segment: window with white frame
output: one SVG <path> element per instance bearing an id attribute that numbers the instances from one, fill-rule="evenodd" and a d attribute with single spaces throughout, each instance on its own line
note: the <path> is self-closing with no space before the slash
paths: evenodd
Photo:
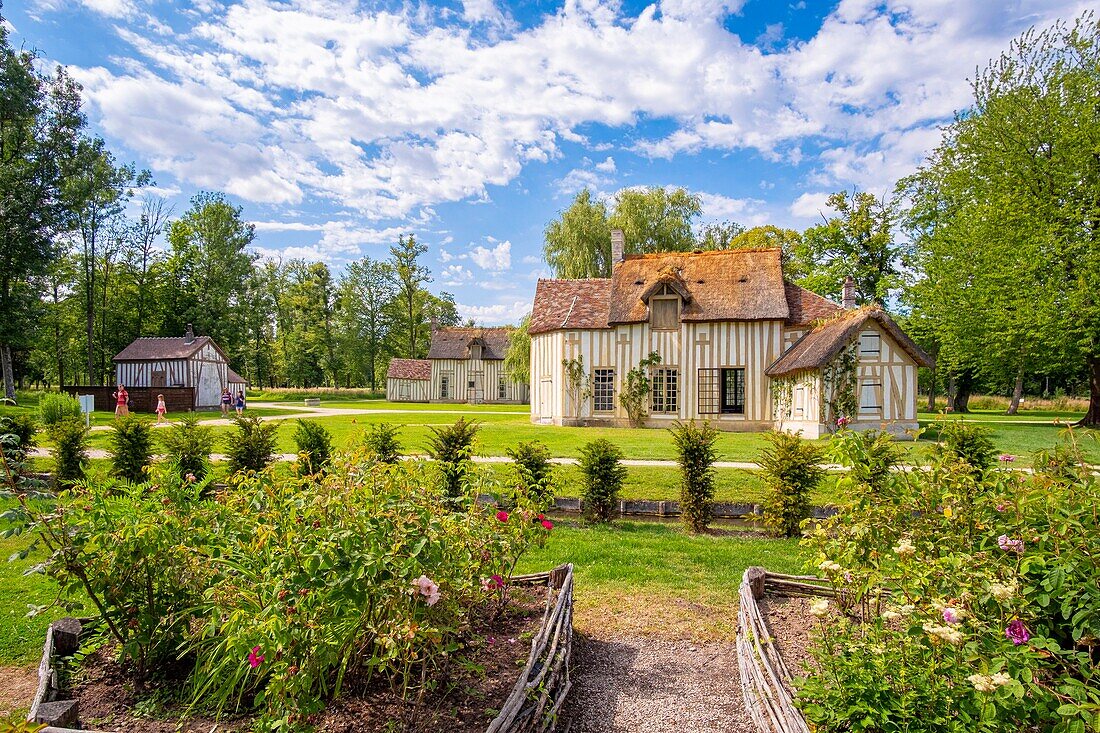
<path id="1" fill-rule="evenodd" d="M 651 370 L 651 412 L 660 414 L 678 413 L 678 369 L 666 367 L 656 367 Z"/>
<path id="2" fill-rule="evenodd" d="M 507 381 L 505 376 L 500 376 L 498 380 L 498 400 L 506 400 L 508 396 Z"/>
<path id="3" fill-rule="evenodd" d="M 598 368 L 593 370 L 592 387 L 593 412 L 614 412 L 614 370 L 609 368 Z"/>
<path id="4" fill-rule="evenodd" d="M 698 394 L 698 411 L 700 415 L 715 414 L 745 414 L 745 369 L 741 367 L 728 367 L 726 368 L 702 368 L 698 370 L 697 390 Z"/>
<path id="5" fill-rule="evenodd" d="M 451 378 L 449 374 L 443 374 L 440 378 L 440 399 L 449 399 L 451 391 Z"/>

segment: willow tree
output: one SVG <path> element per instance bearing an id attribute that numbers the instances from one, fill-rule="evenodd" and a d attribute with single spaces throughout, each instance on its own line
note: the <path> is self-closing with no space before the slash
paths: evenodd
<path id="1" fill-rule="evenodd" d="M 923 279 L 914 288 L 916 305 L 932 315 L 942 347 L 941 358 L 989 370 L 1008 369 L 1015 375 L 1017 398 L 1025 371 L 1040 373 L 1071 361 L 1087 366 L 1090 382 L 1090 405 L 1082 424 L 1100 426 L 1100 103 L 1100 25 L 1090 12 L 1071 25 L 1060 23 L 1044 31 L 1029 30 L 978 75 L 973 84 L 974 103 L 946 129 L 942 142 L 917 173 L 902 184 L 913 203 L 906 220 L 915 244 L 915 262 Z"/>

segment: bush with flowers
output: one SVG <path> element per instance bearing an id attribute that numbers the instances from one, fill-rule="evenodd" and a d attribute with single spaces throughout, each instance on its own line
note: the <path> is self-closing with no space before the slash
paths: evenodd
<path id="1" fill-rule="evenodd" d="M 505 595 L 506 581 L 523 551 L 546 538 L 553 524 L 522 502 L 509 513 L 468 500 L 459 509 L 443 487 L 435 466 L 417 462 L 389 465 L 370 460 L 365 451 L 333 459 L 324 477 L 280 476 L 270 471 L 238 476 L 212 497 L 203 483 L 178 479 L 175 470 L 160 471 L 150 483 L 133 486 L 91 482 L 60 494 L 55 510 L 43 514 L 25 502 L 26 519 L 53 553 L 42 569 L 59 580 L 62 590 L 90 595 L 124 660 L 135 664 L 139 677 L 149 677 L 159 664 L 187 661 L 189 697 L 206 708 L 259 713 L 262 727 L 284 729 L 321 710 L 349 679 L 382 681 L 403 690 L 424 689 L 440 678 L 467 640 L 475 617 L 497 612 Z"/>
<path id="2" fill-rule="evenodd" d="M 799 682 L 797 700 L 808 722 L 818 731 L 1051 731 L 1061 733 L 1100 729 L 1100 564 L 1098 557 L 1100 482 L 1079 460 L 1077 470 L 1030 475 L 1004 468 L 979 472 L 950 451 L 941 451 L 928 469 L 883 474 L 862 465 L 876 455 L 876 435 L 852 433 L 835 442 L 835 458 L 857 469 L 841 479 L 848 497 L 836 516 L 809 533 L 805 542 L 816 551 L 815 566 L 836 586 L 837 599 L 811 608 L 821 624 L 808 676 Z M 856 477 L 875 475 L 875 486 Z"/>

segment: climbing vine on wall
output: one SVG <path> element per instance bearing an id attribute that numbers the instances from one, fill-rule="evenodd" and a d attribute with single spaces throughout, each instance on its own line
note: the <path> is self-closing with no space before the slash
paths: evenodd
<path id="1" fill-rule="evenodd" d="M 575 410 L 575 418 L 583 417 L 584 408 L 591 393 L 589 378 L 584 366 L 583 354 L 571 359 L 563 359 L 562 363 L 567 393 Z"/>
<path id="2" fill-rule="evenodd" d="M 651 352 L 648 356 L 640 361 L 637 367 L 633 368 L 626 373 L 625 381 L 619 397 L 620 403 L 627 412 L 631 425 L 635 427 L 643 427 L 648 411 L 650 387 L 649 372 L 650 367 L 660 364 L 661 358 L 657 352 Z"/>
<path id="3" fill-rule="evenodd" d="M 831 429 L 835 429 L 837 419 L 842 416 L 852 419 L 858 410 L 858 377 L 859 359 L 857 342 L 853 342 L 847 347 L 822 370 L 820 410 L 820 420 Z"/>
<path id="4" fill-rule="evenodd" d="M 782 376 L 784 377 L 773 378 L 770 385 L 770 389 L 773 408 L 773 414 L 783 421 L 789 418 L 793 401 L 794 385 L 798 380 L 798 376 Z"/>

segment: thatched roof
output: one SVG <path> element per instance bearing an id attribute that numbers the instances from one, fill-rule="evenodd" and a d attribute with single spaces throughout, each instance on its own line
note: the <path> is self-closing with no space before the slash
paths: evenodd
<path id="1" fill-rule="evenodd" d="M 415 359 L 393 358 L 389 363 L 387 371 L 387 379 L 430 380 L 431 374 L 431 362 L 426 359 Z"/>
<path id="2" fill-rule="evenodd" d="M 654 283 L 676 284 L 674 288 L 687 291 L 679 317 L 685 322 L 748 320 L 787 320 L 789 313 L 783 278 L 780 248 L 764 249 L 742 249 L 688 253 L 662 253 L 626 256 L 613 270 L 609 319 L 610 324 L 643 322 L 649 319 L 649 309 L 645 296 L 654 294 Z"/>
<path id="3" fill-rule="evenodd" d="M 513 328 L 507 327 L 489 328 L 467 327 L 450 327 L 436 329 L 432 333 L 427 359 L 468 359 L 470 355 L 470 347 L 479 344 L 482 348 L 481 358 L 485 360 L 503 360 L 507 352 Z"/>
<path id="4" fill-rule="evenodd" d="M 193 355 L 205 345 L 211 342 L 224 358 L 224 354 L 209 336 L 199 336 L 191 339 L 184 337 L 142 337 L 135 340 L 114 357 L 114 361 L 138 361 L 176 359 L 186 359 Z"/>
<path id="5" fill-rule="evenodd" d="M 875 321 L 919 366 L 932 367 L 935 361 L 910 339 L 884 310 L 876 306 L 867 306 L 855 310 L 843 312 L 822 322 L 806 334 L 764 372 L 769 377 L 784 376 L 795 372 L 819 369 L 831 362 L 864 328 L 869 321 Z"/>
<path id="6" fill-rule="evenodd" d="M 780 249 L 671 253 L 629 256 L 614 268 L 614 278 L 578 280 L 540 279 L 537 284 L 529 331 L 532 335 L 556 330 L 609 328 L 612 323 L 648 320 L 648 300 L 666 286 L 681 296 L 684 306 L 680 315 L 684 321 L 761 320 L 784 320 L 789 326 L 801 326 L 829 316 L 840 310 L 838 305 L 814 293 L 782 280 Z"/>
<path id="7" fill-rule="evenodd" d="M 528 330 L 531 335 L 557 330 L 578 329 L 605 329 L 609 327 L 608 320 L 611 280 L 602 278 L 581 280 L 541 279 L 537 282 L 534 303 Z"/>

